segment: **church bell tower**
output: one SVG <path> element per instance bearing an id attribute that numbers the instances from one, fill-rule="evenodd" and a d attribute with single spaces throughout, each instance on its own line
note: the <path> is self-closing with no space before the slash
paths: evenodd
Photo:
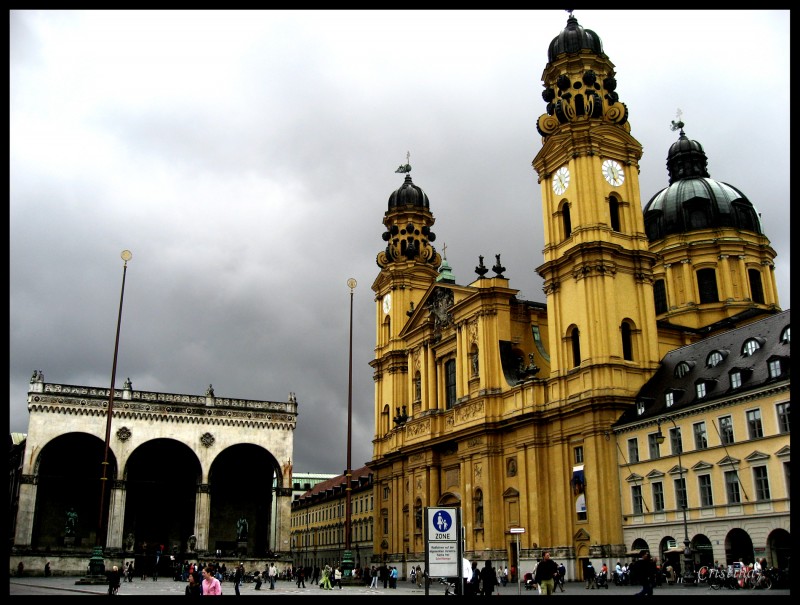
<path id="1" fill-rule="evenodd" d="M 653 290 L 653 267 L 656 256 L 649 251 L 641 207 L 638 175 L 643 146 L 631 135 L 627 107 L 619 100 L 614 64 L 609 60 L 596 33 L 579 25 L 571 13 L 564 30 L 549 44 L 548 61 L 542 77 L 546 110 L 536 123 L 544 145 L 533 161 L 541 188 L 545 234 L 544 263 L 536 269 L 543 279 L 547 301 L 551 359 L 552 397 L 560 399 L 583 393 L 601 393 L 615 400 L 632 398 L 659 363 Z"/>

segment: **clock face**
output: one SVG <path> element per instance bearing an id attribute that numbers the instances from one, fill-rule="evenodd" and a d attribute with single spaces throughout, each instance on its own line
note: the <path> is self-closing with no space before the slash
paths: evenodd
<path id="1" fill-rule="evenodd" d="M 383 298 L 382 306 L 384 313 L 388 314 L 390 312 L 391 308 L 391 294 L 387 293 Z"/>
<path id="2" fill-rule="evenodd" d="M 556 171 L 553 177 L 552 185 L 554 192 L 558 195 L 564 194 L 569 185 L 570 177 L 570 173 L 567 167 L 563 166 Z"/>
<path id="3" fill-rule="evenodd" d="M 602 164 L 602 173 L 606 181 L 613 186 L 620 186 L 624 181 L 624 174 L 622 166 L 616 160 L 607 159 Z"/>

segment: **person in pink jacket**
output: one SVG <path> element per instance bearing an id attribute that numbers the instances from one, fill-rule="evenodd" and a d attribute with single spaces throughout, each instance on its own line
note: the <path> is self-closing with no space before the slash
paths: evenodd
<path id="1" fill-rule="evenodd" d="M 203 588 L 202 592 L 203 596 L 212 595 L 222 595 L 221 585 L 219 581 L 215 576 L 211 567 L 205 567 L 202 572 L 203 580 L 202 582 Z"/>

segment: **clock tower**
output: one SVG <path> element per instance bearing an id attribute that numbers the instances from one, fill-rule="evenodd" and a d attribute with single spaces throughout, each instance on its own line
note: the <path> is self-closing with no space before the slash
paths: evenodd
<path id="1" fill-rule="evenodd" d="M 582 28 L 571 13 L 565 29 L 550 43 L 543 80 L 546 111 L 536 123 L 544 145 L 533 161 L 541 188 L 545 234 L 544 263 L 536 269 L 543 279 L 548 312 L 553 399 L 602 393 L 616 404 L 632 398 L 659 363 L 652 280 L 655 255 L 649 251 L 641 207 L 638 174 L 642 146 L 631 134 L 627 107 L 619 99 L 614 65 L 604 53 L 601 40 L 593 31 Z"/>

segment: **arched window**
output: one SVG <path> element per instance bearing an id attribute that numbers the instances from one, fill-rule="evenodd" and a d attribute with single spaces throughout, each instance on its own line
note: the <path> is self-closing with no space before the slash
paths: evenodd
<path id="1" fill-rule="evenodd" d="M 565 203 L 562 208 L 562 212 L 564 232 L 564 239 L 570 238 L 572 229 L 571 226 L 571 220 L 569 204 Z"/>
<path id="2" fill-rule="evenodd" d="M 611 228 L 613 231 L 620 232 L 619 203 L 617 199 L 612 195 L 609 200 L 609 207 Z"/>
<path id="3" fill-rule="evenodd" d="M 697 270 L 697 278 L 700 303 L 704 303 L 719 302 L 715 269 L 711 268 Z"/>
<path id="4" fill-rule="evenodd" d="M 743 346 L 742 353 L 743 356 L 749 356 L 756 352 L 761 346 L 757 339 L 751 338 L 746 341 Z"/>
<path id="5" fill-rule="evenodd" d="M 715 350 L 710 353 L 707 358 L 707 367 L 714 367 L 723 361 L 724 358 L 721 352 Z"/>
<path id="6" fill-rule="evenodd" d="M 633 353 L 632 330 L 630 323 L 624 320 L 621 325 L 621 333 L 622 343 L 623 359 L 629 361 L 633 361 Z"/>
<path id="7" fill-rule="evenodd" d="M 764 304 L 765 302 L 760 270 L 754 269 L 748 269 L 748 275 L 750 284 L 751 296 L 751 300 L 756 303 Z"/>
<path id="8" fill-rule="evenodd" d="M 661 314 L 666 313 L 668 309 L 665 281 L 666 280 L 661 279 L 654 281 L 654 292 L 655 308 L 656 314 Z"/>
<path id="9" fill-rule="evenodd" d="M 690 372 L 691 368 L 687 362 L 681 361 L 676 367 L 674 371 L 674 376 L 677 378 L 681 378 Z"/>
<path id="10" fill-rule="evenodd" d="M 573 367 L 579 367 L 581 362 L 580 341 L 580 337 L 579 330 L 577 327 L 574 327 L 571 333 L 571 341 L 573 361 Z"/>

